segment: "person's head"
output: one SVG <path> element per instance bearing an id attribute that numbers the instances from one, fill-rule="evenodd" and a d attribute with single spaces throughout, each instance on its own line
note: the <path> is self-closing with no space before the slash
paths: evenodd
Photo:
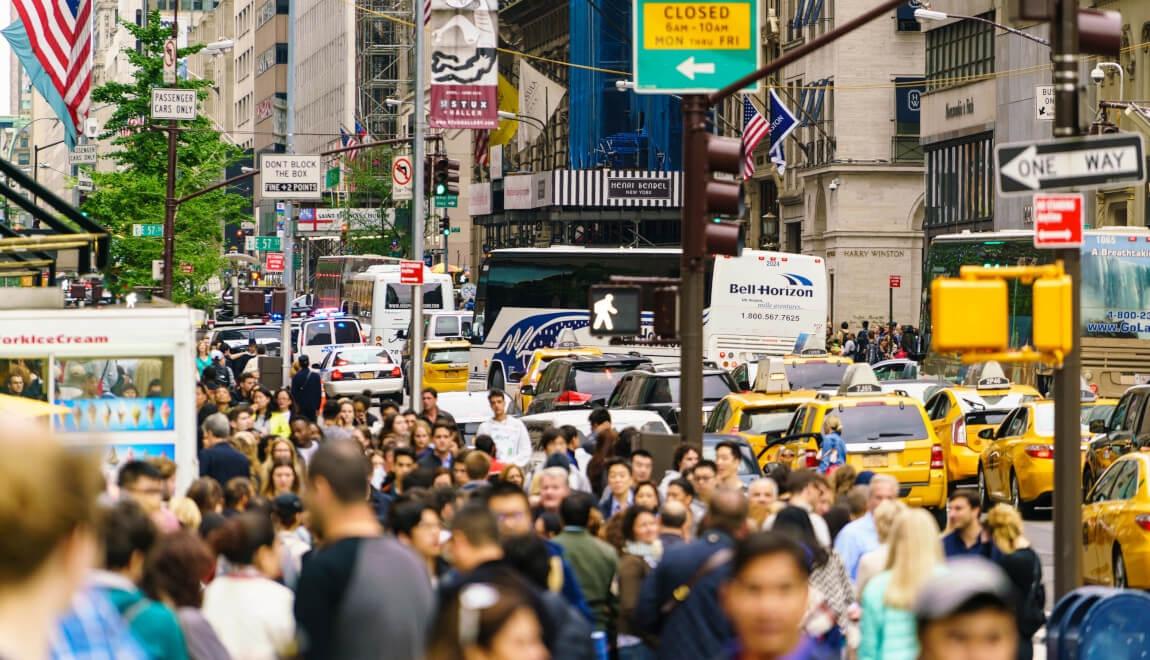
<path id="1" fill-rule="evenodd" d="M 736 490 L 725 490 L 718 490 L 709 502 L 708 509 L 703 521 L 702 529 L 721 531 L 739 539 L 745 532 L 747 528 L 748 510 L 747 500 L 742 493 Z"/>
<path id="2" fill-rule="evenodd" d="M 841 434 L 842 430 L 842 424 L 840 418 L 834 414 L 828 414 L 823 422 L 822 433 L 826 435 L 834 433 L 837 434 Z"/>
<path id="3" fill-rule="evenodd" d="M 299 478 L 294 462 L 290 459 L 276 458 L 273 462 L 269 475 L 270 487 L 270 495 L 274 496 L 286 493 L 293 493 L 298 494 L 300 487 Z"/>
<path id="4" fill-rule="evenodd" d="M 748 503 L 752 512 L 757 511 L 765 512 L 770 510 L 778 498 L 778 485 L 769 476 L 752 481 L 749 485 L 747 491 Z"/>
<path id="5" fill-rule="evenodd" d="M 290 390 L 286 388 L 282 388 L 275 392 L 274 399 L 275 403 L 274 410 L 278 412 L 290 412 L 294 406 L 294 402 Z"/>
<path id="6" fill-rule="evenodd" d="M 716 445 L 714 459 L 717 470 L 717 475 L 720 482 L 731 478 L 737 476 L 739 464 L 741 457 L 741 452 L 737 443 L 730 441 L 721 441 Z"/>
<path id="7" fill-rule="evenodd" d="M 876 531 L 879 542 L 884 544 L 889 542 L 892 529 L 895 521 L 902 512 L 906 510 L 906 505 L 899 501 L 895 500 L 882 502 L 872 513 Z"/>
<path id="8" fill-rule="evenodd" d="M 809 590 L 809 570 L 803 548 L 794 540 L 783 534 L 767 532 L 752 535 L 738 544 L 731 562 L 730 577 L 720 590 L 720 603 L 729 620 L 740 645 L 748 657 L 787 657 L 801 643 L 803 618 L 806 613 Z"/>
<path id="9" fill-rule="evenodd" d="M 272 400 L 272 393 L 267 389 L 262 387 L 258 387 L 251 391 L 252 406 L 253 410 L 257 411 L 262 415 L 266 416 L 270 411 L 270 407 Z"/>
<path id="10" fill-rule="evenodd" d="M 616 500 L 625 503 L 627 496 L 631 489 L 633 484 L 632 470 L 629 462 L 625 459 L 619 458 L 609 460 L 606 464 L 607 485 Z"/>
<path id="11" fill-rule="evenodd" d="M 419 418 L 411 428 L 412 445 L 418 453 L 422 451 L 431 444 L 432 432 L 432 426 L 426 421 Z"/>
<path id="12" fill-rule="evenodd" d="M 659 510 L 661 502 L 657 486 L 652 481 L 643 481 L 636 484 L 634 491 L 633 501 L 636 506 L 642 506 L 655 511 Z"/>
<path id="13" fill-rule="evenodd" d="M 267 447 L 267 454 L 270 459 L 274 461 L 281 460 L 293 461 L 296 457 L 296 451 L 294 446 L 288 439 L 277 437 L 270 441 Z"/>
<path id="14" fill-rule="evenodd" d="M 454 514 L 451 525 L 450 556 L 456 569 L 465 573 L 470 572 L 482 563 L 502 558 L 502 549 L 500 545 L 498 522 L 495 514 L 480 502 L 468 502 Z"/>
<path id="15" fill-rule="evenodd" d="M 391 435 L 406 437 L 412 432 L 412 424 L 405 415 L 397 413 L 389 415 L 384 420 L 382 433 L 386 436 Z"/>
<path id="16" fill-rule="evenodd" d="M 383 399 L 378 405 L 382 419 L 386 418 L 399 413 L 399 406 L 393 399 Z"/>
<path id="17" fill-rule="evenodd" d="M 13 372 L 9 374 L 7 385 L 9 394 L 18 395 L 24 391 L 25 383 L 23 375 L 18 372 Z"/>
<path id="18" fill-rule="evenodd" d="M 1019 547 L 1019 543 L 1023 538 L 1023 520 L 1018 510 L 1007 504 L 1001 503 L 994 506 L 987 514 L 986 525 L 990 529 L 992 541 L 1001 553 L 1006 554 L 1014 553 Z"/>
<path id="19" fill-rule="evenodd" d="M 340 405 L 339 401 L 333 400 L 328 400 L 322 407 L 321 415 L 324 421 L 325 425 L 339 425 L 340 421 Z"/>
<path id="20" fill-rule="evenodd" d="M 502 389 L 494 388 L 488 392 L 488 401 L 494 418 L 498 421 L 502 421 L 506 415 L 506 396 Z"/>
<path id="21" fill-rule="evenodd" d="M 433 450 L 438 455 L 442 457 L 452 454 L 456 447 L 455 440 L 455 429 L 450 425 L 443 423 L 438 423 L 433 427 L 432 434 Z"/>
<path id="22" fill-rule="evenodd" d="M 292 530 L 300 526 L 303 509 L 303 503 L 299 496 L 290 492 L 281 494 L 273 498 L 271 503 L 273 522 L 277 525 L 277 529 Z"/>
<path id="23" fill-rule="evenodd" d="M 302 354 L 297 358 L 297 362 L 300 370 L 304 370 L 308 369 L 310 365 L 310 359 L 306 354 Z"/>
<path id="24" fill-rule="evenodd" d="M 699 461 L 692 470 L 689 477 L 696 491 L 696 496 L 705 502 L 708 502 L 714 493 L 717 485 L 717 467 L 714 461 L 704 459 Z"/>
<path id="25" fill-rule="evenodd" d="M 630 457 L 633 478 L 637 482 L 651 481 L 653 476 L 653 470 L 654 462 L 652 454 L 647 449 L 638 449 L 632 451 Z"/>
<path id="26" fill-rule="evenodd" d="M 232 431 L 235 433 L 249 431 L 253 428 L 254 420 L 252 413 L 251 407 L 246 404 L 240 404 L 229 410 L 228 417 Z"/>
<path id="27" fill-rule="evenodd" d="M 225 523 L 211 532 L 208 541 L 218 554 L 224 557 L 230 564 L 240 567 L 252 566 L 269 579 L 279 578 L 281 574 L 281 567 L 277 545 L 276 533 L 270 517 L 264 513 L 247 512 L 228 519 Z"/>
<path id="28" fill-rule="evenodd" d="M 409 447 L 398 447 L 394 450 L 393 467 L 396 480 L 402 483 L 403 478 L 416 469 L 417 463 L 415 451 Z"/>
<path id="29" fill-rule="evenodd" d="M 889 606 L 907 610 L 912 608 L 919 590 L 932 573 L 944 560 L 938 526 L 931 514 L 922 509 L 910 508 L 897 517 L 892 528 L 887 567 L 893 573 L 883 600 Z"/>
<path id="30" fill-rule="evenodd" d="M 163 502 L 164 480 L 160 470 L 147 461 L 135 460 L 125 463 L 118 474 L 117 485 L 122 494 L 134 500 L 149 515 L 157 513 L 161 509 Z"/>
<path id="31" fill-rule="evenodd" d="M 947 505 L 947 514 L 949 526 L 953 529 L 960 532 L 970 529 L 980 529 L 981 504 L 977 494 L 964 490 L 956 490 L 949 499 Z"/>
<path id="32" fill-rule="evenodd" d="M 857 469 L 853 466 L 848 464 L 844 464 L 840 466 L 830 475 L 829 480 L 833 493 L 836 497 L 845 495 L 855 484 L 858 474 Z"/>
<path id="33" fill-rule="evenodd" d="M 255 495 L 255 491 L 251 481 L 249 479 L 241 477 L 234 477 L 227 482 L 224 486 L 224 506 L 228 509 L 239 511 L 245 510 L 247 505 Z"/>
<path id="34" fill-rule="evenodd" d="M 483 452 L 479 451 L 470 451 L 462 462 L 464 464 L 468 481 L 473 482 L 477 482 L 486 481 L 490 472 L 491 464 L 491 458 Z"/>
<path id="35" fill-rule="evenodd" d="M 859 518 L 866 514 L 867 510 L 867 503 L 869 496 L 869 486 L 860 485 L 858 486 L 853 486 L 847 493 L 844 499 L 846 505 L 848 509 L 851 520 Z"/>
<path id="36" fill-rule="evenodd" d="M 251 393 L 258 385 L 258 378 L 255 373 L 249 372 L 243 372 L 239 378 L 238 387 L 242 393 L 246 395 Z"/>
<path id="37" fill-rule="evenodd" d="M 695 496 L 695 491 L 693 486 L 689 480 L 685 478 L 678 478 L 673 480 L 668 484 L 666 502 L 678 502 L 685 506 L 689 506 Z"/>
<path id="38" fill-rule="evenodd" d="M 544 454 L 548 456 L 561 452 L 566 453 L 566 441 L 557 428 L 549 426 L 543 430 L 539 440 L 539 444 L 543 449 Z"/>
<path id="39" fill-rule="evenodd" d="M 431 486 L 436 489 L 445 488 L 451 488 L 456 482 L 454 477 L 451 471 L 444 467 L 434 468 L 434 474 Z"/>
<path id="40" fill-rule="evenodd" d="M 366 508 L 371 468 L 360 447 L 355 442 L 338 440 L 326 443 L 317 450 L 308 465 L 308 486 L 305 491 L 306 507 L 310 516 L 310 524 L 320 530 L 320 537 L 325 536 L 323 530 L 338 518 L 345 516 L 351 510 L 361 511 Z"/>
<path id="41" fill-rule="evenodd" d="M 686 506 L 677 501 L 669 500 L 662 505 L 659 511 L 659 521 L 663 531 L 685 533 L 688 520 L 688 510 Z"/>
<path id="42" fill-rule="evenodd" d="M 588 493 L 579 491 L 573 492 L 562 500 L 559 507 L 560 518 L 565 526 L 581 528 L 586 528 L 590 522 L 591 512 L 595 507 L 594 497 Z"/>
<path id="43" fill-rule="evenodd" d="M 822 488 L 830 489 L 825 477 L 810 469 L 793 471 L 788 478 L 787 489 L 792 503 L 800 504 L 813 510 L 819 502 Z"/>
<path id="44" fill-rule="evenodd" d="M 532 527 L 532 520 L 529 500 L 522 488 L 506 481 L 500 481 L 492 486 L 487 496 L 488 507 L 496 517 L 500 533 L 504 539 L 511 537 L 518 537 L 530 534 Z"/>
<path id="45" fill-rule="evenodd" d="M 218 512 L 223 508 L 224 495 L 222 486 L 214 479 L 210 477 L 201 477 L 192 483 L 187 490 L 186 496 L 196 504 L 202 514 Z"/>
<path id="46" fill-rule="evenodd" d="M 540 476 L 540 504 L 544 510 L 559 512 L 561 502 L 565 500 L 571 492 L 568 477 L 568 472 L 561 468 L 545 468 Z"/>
<path id="47" fill-rule="evenodd" d="M 433 559 L 440 556 L 442 549 L 440 538 L 442 523 L 438 512 L 434 506 L 422 500 L 413 500 L 396 504 L 389 511 L 389 525 L 399 541 L 410 547 L 424 559 Z"/>
<path id="48" fill-rule="evenodd" d="M 354 426 L 355 420 L 355 410 L 353 400 L 345 398 L 339 401 L 339 409 L 337 421 L 340 426 L 347 428 Z"/>
<path id="49" fill-rule="evenodd" d="M 437 411 L 438 407 L 438 393 L 436 389 L 431 387 L 427 387 L 422 390 L 421 398 L 422 408 L 425 412 Z"/>
<path id="50" fill-rule="evenodd" d="M 138 582 L 142 576 L 145 559 L 155 543 L 158 536 L 156 528 L 146 512 L 132 500 L 120 500 L 104 511 L 100 523 L 100 540 L 104 551 L 102 567 L 111 572 L 120 573 L 134 582 Z"/>
<path id="51" fill-rule="evenodd" d="M 929 577 L 918 594 L 913 610 L 917 621 L 921 660 L 1011 660 L 1016 657 L 1019 644 L 1031 644 L 1029 639 L 1019 639 L 1016 617 L 1016 603 L 1011 583 L 1005 573 L 996 565 L 981 558 L 958 558 L 947 563 L 944 569 Z"/>
<path id="52" fill-rule="evenodd" d="M 549 656 L 544 640 L 543 620 L 525 591 L 509 584 L 469 583 L 457 591 L 443 606 L 434 626 L 427 657 L 436 660 L 546 660 Z"/>
<path id="53" fill-rule="evenodd" d="M 518 465 L 510 464 L 505 466 L 500 473 L 500 481 L 510 483 L 519 488 L 523 487 L 525 483 L 525 476 L 523 470 Z"/>
<path id="54" fill-rule="evenodd" d="M 477 434 L 472 441 L 475 449 L 484 453 L 485 453 L 494 460 L 497 456 L 497 449 L 493 439 L 490 435 L 484 434 Z"/>
<path id="55" fill-rule="evenodd" d="M 565 439 L 567 444 L 566 450 L 573 452 L 580 448 L 581 444 L 580 434 L 577 428 L 568 424 L 560 426 L 558 430 Z"/>
<path id="56" fill-rule="evenodd" d="M 868 512 L 873 512 L 878 505 L 885 501 L 897 500 L 899 496 L 899 484 L 896 478 L 888 474 L 876 474 L 870 479 L 869 486 L 867 508 Z"/>
<path id="57" fill-rule="evenodd" d="M 205 448 L 210 448 L 228 439 L 231 431 L 230 422 L 227 416 L 221 413 L 214 413 L 205 418 L 202 424 L 203 442 Z"/>
<path id="58" fill-rule="evenodd" d="M 224 407 L 229 405 L 232 399 L 230 390 L 225 385 L 219 384 L 212 392 L 213 401 L 217 406 Z M 227 369 L 221 366 L 220 369 Z"/>
<path id="59" fill-rule="evenodd" d="M 466 461 L 469 454 L 482 452 L 473 452 L 473 450 L 465 449 L 458 453 L 451 466 L 451 472 L 453 485 L 461 486 L 471 481 L 467 474 L 467 468 Z"/>
<path id="60" fill-rule="evenodd" d="M 359 394 L 352 398 L 352 403 L 354 412 L 354 416 L 357 423 L 365 423 L 368 409 L 371 407 L 371 401 L 369 397 L 363 394 Z"/>
<path id="61" fill-rule="evenodd" d="M 163 535 L 146 559 L 141 584 L 141 588 L 148 597 L 158 601 L 170 603 L 177 608 L 186 607 L 197 608 L 201 607 L 203 594 L 202 583 L 208 582 L 215 567 L 215 558 L 209 546 L 192 531 L 180 531 Z"/>
<path id="62" fill-rule="evenodd" d="M 624 539 L 628 542 L 651 544 L 658 540 L 659 528 L 659 522 L 655 510 L 644 506 L 635 505 L 629 508 L 623 515 L 622 523 Z"/>

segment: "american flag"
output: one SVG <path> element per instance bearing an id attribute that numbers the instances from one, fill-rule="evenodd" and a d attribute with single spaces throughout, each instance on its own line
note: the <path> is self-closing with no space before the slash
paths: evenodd
<path id="1" fill-rule="evenodd" d="M 423 0 L 423 23 L 426 27 L 430 22 L 432 14 L 432 0 Z"/>
<path id="2" fill-rule="evenodd" d="M 32 51 L 66 106 L 66 111 L 77 133 L 82 133 L 84 121 L 87 116 L 90 104 L 92 53 L 91 29 L 93 0 L 13 0 L 13 5 L 24 26 Z"/>
<path id="3" fill-rule="evenodd" d="M 754 174 L 754 150 L 758 144 L 770 131 L 769 124 L 755 108 L 748 96 L 743 96 L 744 112 L 744 128 L 742 136 L 744 155 L 744 179 L 750 180 Z"/>
<path id="4" fill-rule="evenodd" d="M 490 130 L 474 130 L 475 139 L 474 150 L 474 161 L 482 168 L 486 168 L 489 164 L 489 150 Z"/>
<path id="5" fill-rule="evenodd" d="M 358 146 L 360 143 L 355 135 L 350 134 L 342 125 L 339 130 L 340 134 L 341 146 L 345 148 Z M 349 159 L 355 159 L 357 152 L 355 149 L 345 152 Z"/>

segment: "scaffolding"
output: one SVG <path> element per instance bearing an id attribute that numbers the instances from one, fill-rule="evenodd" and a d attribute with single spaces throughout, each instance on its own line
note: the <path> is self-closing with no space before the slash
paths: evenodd
<path id="1" fill-rule="evenodd" d="M 402 99 L 410 92 L 411 84 L 409 73 L 413 46 L 413 31 L 405 24 L 410 24 L 413 14 L 413 0 L 361 0 L 357 3 L 356 30 L 356 77 L 358 84 L 357 117 L 374 140 L 402 137 L 407 131 L 401 124 L 401 106 L 387 104 L 386 99 Z"/>

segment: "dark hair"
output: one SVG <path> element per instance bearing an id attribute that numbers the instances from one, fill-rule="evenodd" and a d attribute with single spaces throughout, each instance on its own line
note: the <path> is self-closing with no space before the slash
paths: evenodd
<path id="1" fill-rule="evenodd" d="M 696 447 L 687 443 L 681 443 L 676 449 L 673 456 L 673 468 L 680 471 L 682 462 L 688 453 L 693 451 L 701 457 L 702 457 L 700 450 Z"/>
<path id="2" fill-rule="evenodd" d="M 504 555 L 503 562 L 525 578 L 537 589 L 544 591 L 549 590 L 549 580 L 551 568 L 551 562 L 546 542 L 534 533 L 506 538 L 502 544 Z"/>
<path id="3" fill-rule="evenodd" d="M 313 483 L 320 478 L 327 482 L 337 500 L 343 504 L 347 504 L 366 501 L 372 468 L 361 447 L 357 442 L 350 440 L 334 440 L 321 445 L 308 464 L 308 480 Z"/>
<path id="4" fill-rule="evenodd" d="M 668 485 L 668 489 L 671 486 L 676 486 L 683 490 L 685 494 L 694 499 L 696 493 L 693 485 L 688 479 L 681 477 L 672 480 Z"/>
<path id="5" fill-rule="evenodd" d="M 389 409 L 394 409 L 398 413 L 399 409 L 399 405 L 393 400 L 389 399 L 385 399 L 379 403 L 379 407 L 382 414 L 386 414 L 385 411 Z"/>
<path id="6" fill-rule="evenodd" d="M 740 446 L 735 441 L 725 440 L 716 444 L 715 448 L 716 456 L 719 449 L 725 448 L 731 452 L 732 456 L 736 461 L 740 460 L 742 456 Z"/>
<path id="7" fill-rule="evenodd" d="M 439 514 L 441 518 L 445 518 L 444 513 L 448 506 L 453 506 L 457 500 L 458 492 L 456 488 L 448 486 L 449 487 L 439 487 L 434 489 L 431 494 L 431 503 Z"/>
<path id="8" fill-rule="evenodd" d="M 825 565 L 829 558 L 826 550 L 817 539 L 809 514 L 804 510 L 796 506 L 787 506 L 777 513 L 772 527 L 772 531 L 787 535 L 802 545 L 806 550 L 805 555 L 812 569 Z"/>
<path id="9" fill-rule="evenodd" d="M 701 459 L 694 467 L 695 471 L 700 468 L 708 468 L 717 474 L 717 466 L 713 460 L 709 459 Z"/>
<path id="10" fill-rule="evenodd" d="M 465 657 L 464 647 L 476 647 L 489 650 L 498 634 L 515 614 L 525 610 L 530 611 L 543 629 L 547 639 L 549 620 L 545 618 L 528 592 L 529 586 L 520 580 L 514 582 L 506 581 L 484 584 L 466 584 L 443 599 L 433 625 L 425 658 L 429 660 L 455 660 Z M 461 599 L 468 588 L 492 588 L 497 594 L 497 600 L 488 607 L 473 611 L 476 615 L 476 624 L 473 630 L 465 632 L 475 637 L 469 639 L 460 625 L 463 607 Z"/>
<path id="11" fill-rule="evenodd" d="M 243 382 L 249 379 L 256 379 L 257 377 L 255 373 L 250 371 L 248 371 L 240 374 L 238 381 Z"/>
<path id="12" fill-rule="evenodd" d="M 255 494 L 255 490 L 250 480 L 243 477 L 234 477 L 228 481 L 224 488 L 224 507 L 233 508 L 245 497 L 252 498 Z"/>
<path id="13" fill-rule="evenodd" d="M 952 502 L 961 499 L 966 500 L 971 509 L 982 509 L 977 493 L 965 490 L 957 490 L 949 497 L 948 502 Z"/>
<path id="14" fill-rule="evenodd" d="M 635 541 L 634 527 L 639 515 L 644 514 L 656 515 L 655 511 L 648 507 L 635 505 L 628 508 L 624 513 L 622 523 L 623 538 L 627 541 Z"/>
<path id="15" fill-rule="evenodd" d="M 561 532 L 563 524 L 561 519 L 555 512 L 547 511 L 543 511 L 538 515 L 537 519 L 543 522 L 544 531 L 551 536 Z"/>
<path id="16" fill-rule="evenodd" d="M 605 463 L 609 457 L 613 456 L 614 446 L 618 439 L 618 434 L 610 428 L 596 434 L 596 445 L 586 469 L 587 476 L 593 488 L 598 492 L 602 488 L 606 471 Z"/>
<path id="17" fill-rule="evenodd" d="M 371 408 L 371 401 L 370 397 L 364 394 L 359 394 L 352 397 L 353 404 L 356 403 L 363 405 L 367 408 Z"/>
<path id="18" fill-rule="evenodd" d="M 338 416 L 341 406 L 339 400 L 332 400 L 327 400 L 322 409 L 322 415 L 323 419 L 332 419 Z"/>
<path id="19" fill-rule="evenodd" d="M 637 442 L 640 434 L 639 430 L 632 427 L 628 427 L 619 431 L 617 440 L 613 450 L 614 456 L 628 458 L 631 456 L 633 448 Z"/>
<path id="20" fill-rule="evenodd" d="M 422 390 L 422 394 L 431 394 L 436 400 L 438 397 L 438 393 L 436 389 L 432 387 L 424 387 Z"/>
<path id="21" fill-rule="evenodd" d="M 525 491 L 519 486 L 513 483 L 504 481 L 499 481 L 491 485 L 487 493 L 487 497 L 488 501 L 497 497 L 514 497 L 520 499 L 530 507 L 530 501 Z"/>
<path id="22" fill-rule="evenodd" d="M 784 534 L 770 531 L 752 534 L 737 544 L 731 564 L 730 577 L 736 579 L 755 561 L 761 558 L 778 555 L 783 555 L 792 559 L 799 570 L 804 580 L 809 579 L 810 569 L 803 547 L 793 539 Z"/>
<path id="23" fill-rule="evenodd" d="M 297 359 L 300 369 L 305 369 L 310 365 L 310 360 L 307 354 L 301 354 Z"/>
<path id="24" fill-rule="evenodd" d="M 538 445 L 546 450 L 547 445 L 557 440 L 562 438 L 565 444 L 566 440 L 559 431 L 559 430 L 552 426 L 549 426 L 542 431 Z"/>
<path id="25" fill-rule="evenodd" d="M 570 424 L 566 424 L 558 427 L 559 432 L 565 439 L 569 443 L 579 438 L 579 432 L 577 428 Z"/>
<path id="26" fill-rule="evenodd" d="M 657 506 L 663 502 L 657 485 L 650 481 L 643 481 L 635 484 L 633 491 L 636 495 L 641 488 L 649 488 L 655 491 Z"/>
<path id="27" fill-rule="evenodd" d="M 233 564 L 244 566 L 252 564 L 256 553 L 261 547 L 272 546 L 275 540 L 275 529 L 269 516 L 253 512 L 245 512 L 229 519 L 210 533 L 208 541 L 217 552 Z"/>
<path id="28" fill-rule="evenodd" d="M 195 534 L 183 531 L 177 531 L 162 536 L 148 557 L 144 569 L 141 588 L 148 597 L 157 601 L 169 598 L 176 607 L 187 607 L 200 608 L 203 596 L 201 583 L 207 582 L 215 567 L 215 558 L 209 546 Z"/>
<path id="29" fill-rule="evenodd" d="M 458 430 L 456 426 L 452 424 L 442 421 L 437 421 L 432 427 L 431 435 L 434 436 L 435 431 L 441 429 L 449 431 L 454 438 Z"/>
<path id="30" fill-rule="evenodd" d="M 388 519 L 388 526 L 395 535 L 404 535 L 410 537 L 414 528 L 420 524 L 424 511 L 435 511 L 434 507 L 425 500 L 407 500 L 398 503 L 390 508 Z"/>
<path id="31" fill-rule="evenodd" d="M 590 519 L 591 511 L 595 505 L 594 497 L 588 493 L 578 491 L 572 493 L 562 500 L 559 509 L 559 514 L 564 525 L 583 528 L 587 527 Z"/>
<path id="32" fill-rule="evenodd" d="M 133 460 L 124 464 L 118 473 L 117 484 L 120 489 L 128 489 L 141 479 L 150 479 L 158 481 L 163 481 L 163 476 L 159 469 L 149 462 L 141 460 Z"/>
<path id="33" fill-rule="evenodd" d="M 488 393 L 487 398 L 489 402 L 492 400 L 497 398 L 502 400 L 506 396 L 504 390 L 497 388 L 491 388 Z"/>
<path id="34" fill-rule="evenodd" d="M 645 457 L 649 459 L 653 460 L 653 456 L 649 450 L 643 449 L 636 449 L 631 452 L 630 457 L 633 461 L 635 457 Z"/>
<path id="35" fill-rule="evenodd" d="M 490 471 L 491 463 L 491 458 L 485 453 L 481 451 L 470 451 L 467 455 L 463 462 L 466 473 L 469 480 L 476 481 L 486 479 Z"/>
<path id="36" fill-rule="evenodd" d="M 475 436 L 473 444 L 475 448 L 493 458 L 496 456 L 496 447 L 493 439 L 490 435 L 484 434 L 479 434 Z"/>
<path id="37" fill-rule="evenodd" d="M 240 404 L 231 408 L 228 412 L 228 420 L 234 422 L 238 418 L 240 414 L 245 413 L 251 414 L 252 412 L 251 407 L 247 404 Z"/>
<path id="38" fill-rule="evenodd" d="M 608 474 L 611 468 L 617 466 L 622 466 L 625 468 L 629 475 L 633 474 L 631 465 L 629 460 L 625 458 L 616 457 L 608 460 L 604 466 L 604 474 Z"/>
<path id="39" fill-rule="evenodd" d="M 430 489 L 433 487 L 437 473 L 437 469 L 427 466 L 422 466 L 417 463 L 417 467 L 406 475 L 403 479 L 403 486 L 405 490 L 413 488 L 421 488 Z"/>
<path id="40" fill-rule="evenodd" d="M 453 535 L 460 534 L 471 546 L 484 546 L 499 545 L 499 537 L 497 520 L 495 516 L 484 503 L 472 501 L 466 504 L 456 512 L 452 520 L 451 528 Z"/>
<path id="41" fill-rule="evenodd" d="M 141 507 L 132 500 L 121 500 L 105 511 L 100 522 L 100 535 L 104 550 L 104 567 L 112 572 L 129 566 L 134 553 L 138 552 L 146 556 L 156 541 L 158 533 L 151 520 Z"/>
<path id="42" fill-rule="evenodd" d="M 414 463 L 418 460 L 414 449 L 408 446 L 393 447 L 393 461 L 401 456 L 405 456 L 411 458 Z"/>
<path id="43" fill-rule="evenodd" d="M 611 417 L 609 412 L 605 407 L 597 406 L 590 413 L 588 419 L 591 426 L 594 427 L 602 424 L 611 422 Z"/>
<path id="44" fill-rule="evenodd" d="M 788 493 L 795 494 L 799 493 L 806 489 L 813 484 L 829 487 L 826 478 L 811 469 L 802 469 L 790 473 L 786 482 L 786 488 Z"/>
<path id="45" fill-rule="evenodd" d="M 200 477 L 189 486 L 186 496 L 195 503 L 203 515 L 213 512 L 217 506 L 223 503 L 224 495 L 222 487 L 213 477 Z"/>

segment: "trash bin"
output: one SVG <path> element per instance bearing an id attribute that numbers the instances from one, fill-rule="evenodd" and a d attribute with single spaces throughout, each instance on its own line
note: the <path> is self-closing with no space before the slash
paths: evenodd
<path id="1" fill-rule="evenodd" d="M 1047 624 L 1047 657 L 1062 660 L 1122 660 L 1144 658 L 1150 659 L 1150 628 L 1145 623 L 1150 620 L 1150 595 L 1140 591 L 1095 587 L 1083 587 L 1068 594 L 1055 605 Z"/>

